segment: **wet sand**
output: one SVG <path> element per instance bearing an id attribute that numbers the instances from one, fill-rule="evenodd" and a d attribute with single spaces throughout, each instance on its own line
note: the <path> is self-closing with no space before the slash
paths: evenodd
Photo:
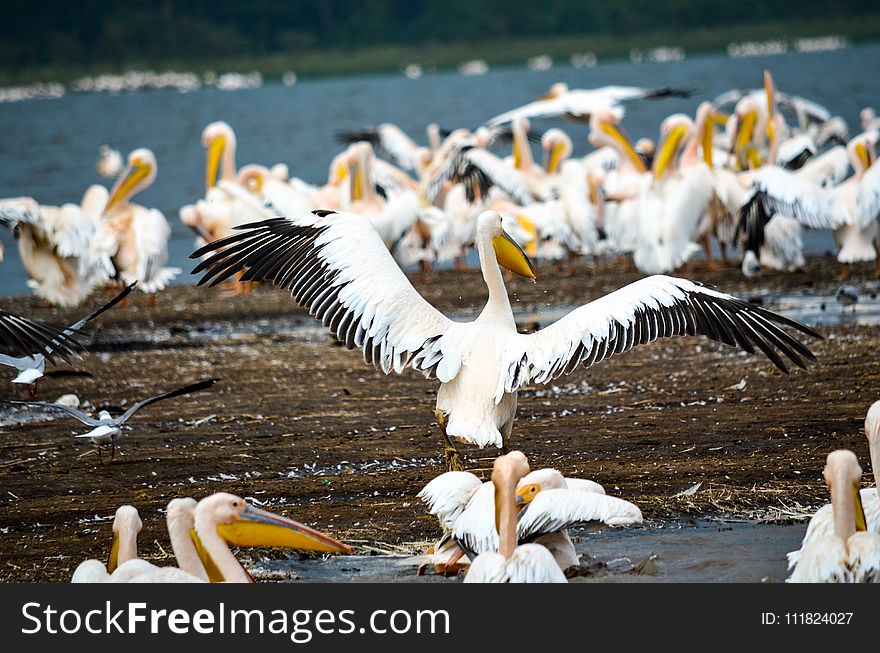
<path id="1" fill-rule="evenodd" d="M 70 392 L 95 407 L 122 411 L 128 402 L 206 377 L 221 378 L 215 390 L 150 406 L 134 417 L 114 461 L 101 464 L 88 445 L 71 437 L 86 430 L 71 420 L 36 421 L 23 411 L 0 407 L 0 581 L 65 581 L 85 557 L 105 557 L 110 543 L 109 519 L 118 505 L 132 503 L 145 521 L 139 544 L 143 556 L 164 565 L 171 562 L 162 509 L 172 496 L 202 496 L 220 490 L 241 494 L 352 543 L 359 554 L 416 553 L 438 532 L 414 494 L 443 469 L 439 434 L 432 416 L 437 384 L 413 373 L 388 378 L 363 363 L 361 353 L 338 346 L 282 291 L 260 286 L 248 297 L 225 298 L 220 290 L 174 286 L 152 307 L 141 294 L 104 317 L 89 354 L 73 366 L 62 365 L 39 383 L 39 397 L 48 401 Z M 531 388 L 521 393 L 513 444 L 528 454 L 533 467 L 555 466 L 567 475 L 596 479 L 611 493 L 637 503 L 651 522 L 660 523 L 704 517 L 765 520 L 789 524 L 826 499 L 821 470 L 829 450 L 850 447 L 870 469 L 862 424 L 867 406 L 880 396 L 879 329 L 847 322 L 818 328 L 827 339 L 810 344 L 821 362 L 785 377 L 766 360 L 701 339 L 665 339 L 564 378 L 556 386 Z M 517 280 L 508 284 L 515 309 L 525 314 L 555 306 L 575 305 L 637 279 L 638 274 L 612 271 L 593 277 L 586 267 L 567 279 L 546 267 L 538 284 Z M 812 259 L 804 272 L 745 280 L 736 269 L 710 271 L 698 265 L 687 276 L 748 298 L 803 291 L 834 294 L 837 267 L 831 258 Z M 479 310 L 486 293 L 478 271 L 464 275 L 449 271 L 413 281 L 439 309 L 463 315 Z M 57 311 L 30 297 L 0 299 L 1 308 L 60 323 L 77 318 L 102 299 L 95 297 L 81 309 Z M 487 476 L 495 451 L 465 449 L 469 470 Z M 247 551 L 241 557 L 251 563 L 288 557 L 277 552 Z M 865 290 L 878 290 L 867 268 L 855 280 Z M 0 370 L 1 396 L 10 396 L 9 371 Z M 700 482 L 695 494 L 673 496 Z"/>

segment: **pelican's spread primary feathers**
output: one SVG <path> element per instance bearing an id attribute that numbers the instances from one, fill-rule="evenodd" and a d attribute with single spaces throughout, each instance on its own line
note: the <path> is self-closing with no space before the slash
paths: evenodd
<path id="1" fill-rule="evenodd" d="M 576 309 L 552 325 L 532 334 L 518 333 L 498 263 L 523 274 L 533 274 L 527 257 L 504 235 L 499 214 L 488 210 L 478 217 L 476 242 L 490 298 L 476 321 L 456 322 L 439 312 L 414 289 L 368 221 L 355 214 L 316 211 L 307 217 L 273 219 L 240 227 L 241 232 L 200 249 L 192 257 L 210 254 L 192 272 L 206 271 L 199 284 L 216 284 L 242 270 L 242 281 L 266 280 L 291 291 L 293 298 L 324 323 L 346 347 L 363 349 L 365 361 L 390 374 L 410 367 L 441 382 L 436 405 L 446 434 L 473 444 L 501 446 L 512 430 L 518 390 L 529 383 L 544 384 L 581 366 L 589 367 L 613 355 L 663 337 L 699 334 L 752 353 L 759 349 L 782 371 L 787 371 L 783 356 L 802 369 L 815 356 L 779 325 L 785 325 L 818 339 L 822 336 L 800 323 L 687 280 L 657 275 L 642 279 Z"/>

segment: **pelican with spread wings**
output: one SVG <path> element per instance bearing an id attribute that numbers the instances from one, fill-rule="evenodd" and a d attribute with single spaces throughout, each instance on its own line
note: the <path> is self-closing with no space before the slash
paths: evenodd
<path id="1" fill-rule="evenodd" d="M 531 263 L 521 249 L 502 229 L 500 213 L 485 210 L 477 219 L 476 245 L 489 296 L 485 307 L 475 321 L 453 321 L 437 310 L 414 289 L 369 221 L 356 214 L 316 211 L 304 217 L 272 219 L 240 227 L 236 235 L 207 245 L 190 256 L 197 258 L 207 255 L 192 272 L 205 273 L 198 283 L 216 285 L 241 270 L 245 281 L 265 280 L 286 289 L 349 348 L 363 349 L 365 361 L 390 374 L 410 367 L 440 382 L 435 413 L 446 442 L 447 467 L 458 468 L 457 452 L 449 437 L 478 446 L 507 446 L 513 428 L 518 391 L 528 384 L 545 384 L 582 366 L 589 367 L 611 356 L 666 336 L 701 335 L 753 353 L 759 348 L 781 371 L 787 371 L 783 356 L 801 368 L 815 358 L 808 348 L 780 327 L 787 326 L 818 339 L 822 336 L 800 323 L 688 280 L 658 275 L 645 278 L 576 309 L 552 325 L 531 334 L 518 333 L 499 265 L 528 278 L 536 278 Z"/>

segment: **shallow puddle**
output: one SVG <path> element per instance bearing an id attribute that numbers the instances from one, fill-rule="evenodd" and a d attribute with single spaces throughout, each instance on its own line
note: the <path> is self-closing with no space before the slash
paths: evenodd
<path id="1" fill-rule="evenodd" d="M 574 529 L 570 531 L 582 561 L 582 574 L 573 578 L 573 582 L 617 582 L 640 583 L 663 582 L 782 582 L 787 576 L 786 552 L 799 548 L 807 524 L 783 525 L 740 522 L 700 521 L 693 523 L 664 523 L 629 529 L 609 529 L 599 532 Z M 458 582 L 435 575 L 417 576 L 420 559 L 407 556 L 374 555 L 329 558 L 325 560 L 276 560 L 258 565 L 255 577 L 278 580 L 293 580 L 312 582 Z"/>

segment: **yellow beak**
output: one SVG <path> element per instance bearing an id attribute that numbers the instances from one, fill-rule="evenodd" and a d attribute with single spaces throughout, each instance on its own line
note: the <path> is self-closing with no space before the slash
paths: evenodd
<path id="1" fill-rule="evenodd" d="M 351 184 L 351 201 L 359 201 L 363 199 L 364 195 L 364 181 L 361 172 L 361 166 L 356 160 L 351 167 L 351 175 L 352 179 Z"/>
<path id="2" fill-rule="evenodd" d="M 190 537 L 195 547 L 199 557 L 206 571 L 208 578 L 211 583 L 220 583 L 225 582 L 225 578 L 213 559 L 203 545 L 195 529 L 190 529 Z"/>
<path id="3" fill-rule="evenodd" d="M 107 564 L 106 566 L 108 574 L 112 574 L 118 567 L 119 553 L 120 544 L 118 536 L 114 533 L 111 547 Z"/>
<path id="4" fill-rule="evenodd" d="M 603 120 L 599 122 L 600 129 L 614 140 L 619 143 L 628 157 L 639 172 L 646 172 L 647 170 L 644 162 L 635 150 L 630 141 L 616 126 L 609 122 Z"/>
<path id="5" fill-rule="evenodd" d="M 274 547 L 308 551 L 351 554 L 353 551 L 349 546 L 307 526 L 279 515 L 249 505 L 240 517 L 230 524 L 218 525 L 217 533 L 228 543 L 241 547 Z"/>
<path id="6" fill-rule="evenodd" d="M 131 194 L 133 188 L 150 173 L 150 166 L 141 164 L 136 164 L 127 168 L 123 175 L 114 187 L 110 197 L 105 208 L 106 213 L 121 200 L 127 197 Z"/>
<path id="7" fill-rule="evenodd" d="M 536 226 L 529 219 L 522 215 L 517 214 L 516 217 L 520 225 L 530 234 L 531 238 L 525 247 L 526 256 L 533 257 L 537 255 L 538 233 Z"/>
<path id="8" fill-rule="evenodd" d="M 855 504 L 855 511 L 856 531 L 868 531 L 866 519 L 860 494 L 860 489 L 857 483 L 853 487 L 854 500 Z"/>
<path id="9" fill-rule="evenodd" d="M 549 158 L 546 167 L 546 171 L 550 174 L 557 174 L 560 163 L 563 147 L 562 143 L 558 143 L 553 145 L 550 151 Z"/>
<path id="10" fill-rule="evenodd" d="M 498 263 L 505 268 L 521 276 L 532 279 L 536 279 L 536 275 L 532 264 L 528 257 L 522 249 L 503 229 L 500 235 L 493 237 L 492 242 Z"/>
<path id="11" fill-rule="evenodd" d="M 654 163 L 654 179 L 658 180 L 661 178 L 678 151 L 682 140 L 687 132 L 687 128 L 683 125 L 677 125 L 668 133 L 662 145 L 659 153 Z"/>
<path id="12" fill-rule="evenodd" d="M 735 153 L 739 154 L 746 145 L 750 143 L 752 139 L 757 118 L 757 113 L 754 111 L 747 111 L 738 122 L 734 148 Z"/>
<path id="13" fill-rule="evenodd" d="M 206 189 L 210 189 L 216 185 L 221 159 L 226 147 L 226 138 L 222 136 L 218 136 L 212 140 L 208 148 L 206 171 Z"/>
<path id="14" fill-rule="evenodd" d="M 870 155 L 867 148 L 864 143 L 859 142 L 855 146 L 855 152 L 859 160 L 862 164 L 864 170 L 871 166 L 871 160 Z"/>

